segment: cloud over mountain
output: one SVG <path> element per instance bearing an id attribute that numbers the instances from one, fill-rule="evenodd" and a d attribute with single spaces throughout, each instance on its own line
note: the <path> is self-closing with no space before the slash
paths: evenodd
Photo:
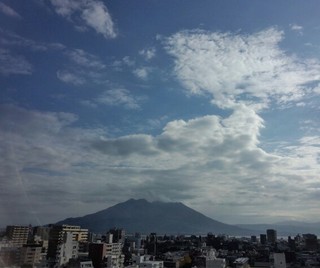
<path id="1" fill-rule="evenodd" d="M 209 204 L 207 210 L 218 215 L 224 212 L 213 204 L 228 208 L 232 212 L 232 207 L 242 204 L 238 209 L 249 209 L 259 217 L 264 218 L 260 211 L 272 213 L 267 207 L 271 204 L 281 210 L 280 204 L 286 203 L 288 207 L 293 199 L 300 198 L 296 193 L 300 191 L 301 198 L 307 191 L 316 193 L 317 185 L 311 186 L 312 173 L 316 171 L 313 164 L 304 170 L 304 174 L 297 173 L 292 169 L 295 163 L 304 160 L 299 156 L 289 158 L 268 153 L 258 147 L 259 130 L 263 125 L 262 119 L 245 106 L 240 107 L 227 117 L 207 116 L 196 118 L 188 121 L 180 120 L 171 121 L 165 126 L 161 134 L 154 136 L 142 134 L 124 136 L 116 138 L 108 138 L 102 129 L 86 129 L 73 126 L 78 117 L 67 113 L 46 113 L 28 110 L 14 106 L 3 106 L 1 114 L 1 149 L 7 157 L 2 160 L 2 191 L 6 200 L 9 192 L 25 196 L 26 200 L 16 200 L 21 210 L 1 214 L 10 215 L 14 218 L 21 214 L 25 206 L 32 206 L 35 214 L 46 215 L 47 193 L 51 200 L 60 206 L 71 207 L 81 214 L 93 204 L 119 200 L 118 191 L 126 196 L 143 197 L 153 200 L 177 201 L 184 200 L 196 207 L 198 202 Z M 301 210 L 306 211 L 301 203 Z M 298 210 L 299 204 L 294 204 Z"/>
<path id="2" fill-rule="evenodd" d="M 266 1 L 243 2 L 236 7 L 228 1 L 205 1 L 200 5 L 195 1 L 153 1 L 51 0 L 47 1 L 4 1 L 0 6 L 2 25 L 0 29 L 0 141 L 1 162 L 0 183 L 0 220 L 4 223 L 45 223 L 67 217 L 88 214 L 129 198 L 182 202 L 212 217 L 228 223 L 278 221 L 289 218 L 319 221 L 319 137 L 320 65 L 318 37 L 318 13 L 311 4 L 305 3 L 273 5 Z"/>

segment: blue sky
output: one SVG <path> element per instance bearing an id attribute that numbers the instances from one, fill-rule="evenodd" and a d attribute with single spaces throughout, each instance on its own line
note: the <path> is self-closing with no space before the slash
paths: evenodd
<path id="1" fill-rule="evenodd" d="M 215 219 L 228 223 L 265 223 L 289 220 L 319 221 L 319 200 L 320 196 L 319 163 L 320 37 L 319 1 L 202 1 L 142 0 L 136 1 L 56 0 L 8 1 L 0 0 L 0 106 L 1 194 L 0 219 L 3 224 L 43 224 L 94 212 L 131 198 L 181 202 Z"/>

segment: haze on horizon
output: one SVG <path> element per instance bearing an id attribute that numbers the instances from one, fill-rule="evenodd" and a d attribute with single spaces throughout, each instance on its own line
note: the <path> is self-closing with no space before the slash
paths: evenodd
<path id="1" fill-rule="evenodd" d="M 319 114 L 320 86 L 320 33 L 319 2 L 315 0 L 307 1 L 230 1 L 122 0 L 32 0 L 28 1 L 0 0 L 0 155 L 0 220 L 1 224 L 45 224 L 69 217 L 81 216 L 101 210 L 131 198 L 144 198 L 150 201 L 180 202 L 214 219 L 228 224 L 249 223 L 270 223 L 288 220 L 319 222 L 320 174 L 320 118 Z"/>

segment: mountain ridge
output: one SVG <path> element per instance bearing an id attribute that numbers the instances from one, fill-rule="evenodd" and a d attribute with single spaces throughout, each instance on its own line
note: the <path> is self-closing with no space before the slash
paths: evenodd
<path id="1" fill-rule="evenodd" d="M 242 235 L 251 235 L 252 231 L 232 225 L 226 224 L 208 217 L 201 213 L 187 206 L 180 202 L 166 202 L 156 201 L 150 202 L 144 199 L 130 199 L 100 211 L 80 217 L 70 218 L 57 222 L 57 224 L 63 224 L 80 225 L 81 227 L 90 229 L 90 231 L 104 233 L 108 229 L 115 227 L 119 228 L 123 228 L 128 232 L 136 232 L 149 233 L 153 232 L 167 234 L 204 234 L 210 232 L 217 234 Z"/>
<path id="2" fill-rule="evenodd" d="M 168 202 L 154 201 L 150 202 L 144 199 L 131 199 L 114 205 L 102 210 L 80 217 L 67 218 L 55 224 L 63 224 L 78 225 L 91 231 L 101 233 L 105 233 L 108 229 L 116 227 L 123 228 L 130 233 L 139 232 L 147 234 L 153 232 L 161 234 L 205 234 L 210 232 L 214 234 L 223 234 L 241 236 L 245 236 L 265 234 L 267 229 L 276 229 L 279 236 L 285 236 L 309 233 L 320 235 L 320 224 L 294 221 L 285 221 L 272 224 L 237 224 L 233 225 L 224 223 L 211 218 L 185 205 L 181 202 Z"/>

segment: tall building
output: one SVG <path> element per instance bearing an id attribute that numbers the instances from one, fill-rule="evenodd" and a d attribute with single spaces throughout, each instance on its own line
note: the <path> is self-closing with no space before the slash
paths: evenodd
<path id="1" fill-rule="evenodd" d="M 124 260 L 124 256 L 122 253 L 122 248 L 123 244 L 121 243 L 113 243 L 113 234 L 109 232 L 106 236 L 106 243 L 90 243 L 89 246 L 89 256 L 91 259 L 94 267 L 105 267 L 112 268 L 116 267 L 119 268 L 123 267 Z"/>
<path id="2" fill-rule="evenodd" d="M 266 234 L 260 234 L 260 243 L 263 245 L 265 245 L 267 241 L 267 237 Z"/>
<path id="3" fill-rule="evenodd" d="M 104 266 L 103 263 L 104 257 L 106 256 L 107 248 L 106 243 L 90 243 L 89 246 L 89 257 L 92 261 L 93 265 L 95 268 L 99 268 Z"/>
<path id="4" fill-rule="evenodd" d="M 283 253 L 273 253 L 273 261 L 274 259 L 273 266 L 275 268 L 286 268 L 286 261 L 285 254 Z"/>
<path id="5" fill-rule="evenodd" d="M 124 229 L 112 228 L 114 229 L 110 229 L 107 234 L 112 234 L 113 236 L 113 241 L 111 242 L 116 243 L 124 243 L 125 241 L 125 231 Z"/>
<path id="6" fill-rule="evenodd" d="M 60 267 L 68 263 L 70 259 L 74 259 L 78 258 L 78 248 L 79 242 L 73 240 L 73 236 L 72 232 L 64 232 L 63 243 L 59 244 L 57 249 L 55 259 L 55 263 L 56 267 Z"/>
<path id="7" fill-rule="evenodd" d="M 88 229 L 83 229 L 79 226 L 66 225 L 62 225 L 62 230 L 65 232 L 71 232 L 72 234 L 73 241 L 83 242 L 87 242 L 88 238 Z"/>
<path id="8" fill-rule="evenodd" d="M 67 250 L 69 256 L 69 248 L 72 243 L 70 242 L 77 242 L 77 245 L 71 245 L 78 250 L 79 244 L 78 242 L 82 242 L 86 242 L 88 237 L 88 229 L 83 229 L 79 226 L 63 225 L 54 225 L 50 230 L 49 234 L 49 238 L 47 258 L 51 266 L 57 262 L 57 256 L 60 256 L 61 250 Z M 63 245 L 67 244 L 67 246 Z"/>
<path id="9" fill-rule="evenodd" d="M 30 227 L 28 226 L 7 226 L 6 229 L 6 236 L 13 246 L 20 247 L 27 243 L 29 234 Z"/>
<path id="10" fill-rule="evenodd" d="M 43 256 L 44 257 L 42 253 L 42 245 L 40 244 L 24 244 L 20 251 L 20 265 L 23 266 L 34 267 L 40 264 L 42 260 Z"/>
<path id="11" fill-rule="evenodd" d="M 267 242 L 272 244 L 276 243 L 277 239 L 277 231 L 273 229 L 267 229 L 266 234 L 267 232 Z"/>

